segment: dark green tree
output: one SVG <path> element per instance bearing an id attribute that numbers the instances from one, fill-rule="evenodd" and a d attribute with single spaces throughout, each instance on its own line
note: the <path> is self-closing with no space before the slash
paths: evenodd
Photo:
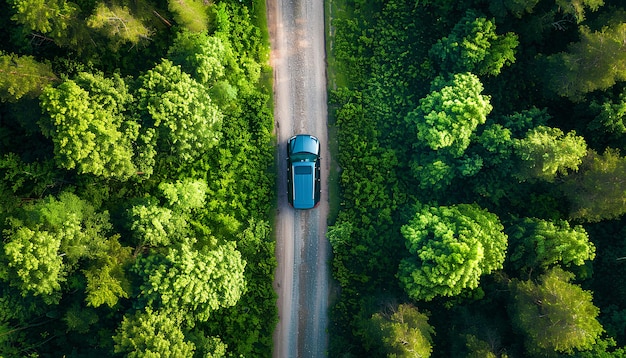
<path id="1" fill-rule="evenodd" d="M 371 318 L 367 324 L 368 326 L 365 333 L 369 342 L 370 350 L 369 352 L 378 356 L 397 357 L 430 357 L 433 350 L 433 346 L 432 337 L 435 333 L 433 327 L 429 325 L 427 315 L 423 313 L 419 312 L 417 308 L 409 304 L 401 304 L 396 307 L 392 307 L 391 312 L 375 313 Z"/>
<path id="2" fill-rule="evenodd" d="M 429 301 L 438 296 L 455 296 L 466 290 L 477 289 L 481 276 L 502 268 L 507 246 L 507 237 L 497 216 L 473 204 L 460 204 L 455 206 L 425 207 L 418 211 L 413 219 L 401 229 L 402 233 L 406 240 L 406 247 L 413 256 L 402 260 L 398 275 L 404 289 L 412 299 Z"/>
<path id="3" fill-rule="evenodd" d="M 519 220 L 506 231 L 509 237 L 510 259 L 516 269 L 531 270 L 535 268 L 546 269 L 551 266 L 558 264 L 566 266 L 574 265 L 579 266 L 584 265 L 585 261 L 593 260 L 595 256 L 595 247 L 585 229 L 581 225 L 572 226 L 565 220 L 549 221 L 533 218 L 525 218 Z"/>
<path id="4" fill-rule="evenodd" d="M 624 181 L 626 177 L 626 157 L 620 156 L 619 150 L 608 148 L 602 156 L 592 150 L 588 151 L 578 172 L 570 175 L 566 178 L 561 188 L 570 202 L 570 215 L 572 219 L 594 222 L 618 217 L 626 213 L 626 187 Z"/>
<path id="5" fill-rule="evenodd" d="M 443 72 L 452 73 L 470 72 L 482 75 L 498 75 L 503 67 L 515 62 L 515 50 L 519 43 L 517 36 L 513 32 L 505 35 L 497 35 L 495 21 L 487 19 L 484 15 L 474 10 L 468 10 L 465 15 L 454 27 L 450 35 L 441 39 L 430 49 L 429 54 L 436 66 L 440 66 Z"/>

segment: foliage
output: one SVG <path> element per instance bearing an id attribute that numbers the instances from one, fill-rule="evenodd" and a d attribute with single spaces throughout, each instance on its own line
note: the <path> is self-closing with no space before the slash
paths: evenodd
<path id="1" fill-rule="evenodd" d="M 608 326 L 606 335 L 580 348 L 570 347 L 575 356 L 622 356 L 624 295 L 620 288 L 623 278 L 623 181 L 620 177 L 621 156 L 615 149 L 625 144 L 622 129 L 622 71 L 624 8 L 620 2 L 595 0 L 410 1 L 390 0 L 386 1 L 333 1 L 330 5 L 329 42 L 330 120 L 337 132 L 341 190 L 339 215 L 327 233 L 333 249 L 333 274 L 341 288 L 331 313 L 329 356 L 384 356 L 383 345 L 376 343 L 367 323 L 383 302 L 431 300 L 419 304 L 433 313 L 428 321 L 439 334 L 432 337 L 433 356 L 528 356 L 520 338 L 521 331 L 506 312 L 517 302 L 509 286 L 512 277 L 535 278 L 559 266 L 574 270 L 582 286 L 600 293 L 595 299 L 603 314 L 596 318 Z M 425 277 L 420 250 L 434 253 L 447 229 L 460 221 L 476 228 L 458 212 L 422 236 L 413 249 L 405 228 L 417 225 L 418 217 L 438 208 L 454 208 L 469 203 L 501 217 L 510 239 L 509 255 L 490 276 L 471 268 L 479 268 L 471 250 L 456 256 L 446 247 L 437 252 L 450 271 L 431 275 L 443 283 L 441 289 L 424 279 L 422 285 L 409 286 Z M 478 289 L 456 289 L 455 267 L 466 267 Z M 567 354 L 538 348 L 531 353 L 540 357 Z M 573 310 L 579 302 L 564 300 L 563 310 Z M 455 291 L 454 298 L 440 298 L 436 291 Z M 565 220 L 594 222 L 583 226 Z M 400 268 L 393 279 L 389 267 Z M 453 265 L 455 257 L 468 265 Z M 501 228 L 492 237 L 505 236 Z M 400 244 L 407 243 L 408 254 Z M 484 324 L 475 322 L 481 316 Z"/>
<path id="2" fill-rule="evenodd" d="M 468 289 L 477 289 L 480 277 L 502 267 L 507 244 L 507 236 L 501 231 L 504 229 L 497 216 L 475 205 L 460 204 L 455 206 L 445 207 L 426 207 L 418 211 L 409 224 L 402 227 L 402 233 L 406 240 L 407 249 L 413 256 L 401 262 L 398 276 L 409 296 L 414 299 L 430 301 L 437 296 L 455 296 Z"/>
<path id="3" fill-rule="evenodd" d="M 266 22 L 254 14 L 263 13 L 265 4 L 224 1 L 215 4 L 195 3 L 204 11 L 191 13 L 175 4 L 171 13 L 166 2 L 34 1 L 15 0 L 3 5 L 0 74 L 0 143 L 3 153 L 0 157 L 0 212 L 3 237 L 0 252 L 0 356 L 208 356 L 267 356 L 271 354 L 271 330 L 266 330 L 276 322 L 276 296 L 272 286 L 275 264 L 273 240 L 268 225 L 274 179 L 270 169 L 273 162 L 271 96 L 267 30 L 259 27 Z M 200 24 L 204 31 L 195 34 L 180 27 Z M 187 22 L 190 18 L 202 20 L 202 24 Z"/>
<path id="4" fill-rule="evenodd" d="M 223 114 L 211 100 L 205 88 L 169 60 L 165 60 L 140 78 L 141 86 L 138 92 L 138 112 L 142 119 L 142 125 L 156 128 L 156 146 L 161 153 L 168 153 L 177 161 L 190 161 L 196 159 L 218 143 L 221 133 Z"/>
<path id="5" fill-rule="evenodd" d="M 196 0 L 168 0 L 168 9 L 174 14 L 174 18 L 178 24 L 192 32 L 200 33 L 208 31 L 209 24 L 209 15 L 210 3 L 208 2 Z"/>
<path id="6" fill-rule="evenodd" d="M 107 239 L 104 234 L 111 228 L 107 212 L 97 213 L 89 203 L 66 191 L 57 198 L 52 197 L 25 207 L 15 216 L 8 217 L 8 226 L 4 233 L 8 239 L 2 257 L 5 267 L 2 272 L 3 279 L 21 290 L 24 297 L 28 294 L 41 295 L 53 302 L 59 299 L 58 294 L 67 275 L 75 269 L 81 259 L 92 258 L 106 248 Z"/>
<path id="7" fill-rule="evenodd" d="M 185 314 L 184 318 L 191 322 L 196 321 L 206 321 L 212 312 L 221 307 L 229 307 L 234 305 L 239 299 L 245 287 L 244 274 L 245 263 L 236 249 L 234 243 L 230 242 L 223 244 L 212 250 L 206 246 L 198 249 L 186 243 L 170 249 L 166 255 L 150 255 L 137 260 L 134 270 L 144 279 L 140 287 L 143 297 L 148 304 L 162 309 L 166 312 L 181 312 Z"/>
<path id="8" fill-rule="evenodd" d="M 626 203 L 624 199 L 624 190 L 623 179 L 626 174 L 626 157 L 621 157 L 618 150 L 608 148 L 602 156 L 592 150 L 588 151 L 578 172 L 569 176 L 561 187 L 570 202 L 570 218 L 592 222 L 619 217 L 626 212 Z"/>
<path id="9" fill-rule="evenodd" d="M 15 11 L 12 20 L 27 27 L 28 31 L 33 31 L 49 35 L 54 38 L 60 38 L 66 35 L 79 10 L 78 6 L 74 3 L 63 0 L 46 1 L 40 0 L 16 0 L 10 2 Z"/>
<path id="10" fill-rule="evenodd" d="M 98 30 L 110 39 L 109 45 L 116 52 L 122 44 L 130 43 L 133 47 L 143 42 L 149 41 L 152 30 L 143 23 L 132 14 L 128 7 L 115 5 L 109 6 L 103 3 L 99 3 L 95 10 L 94 14 L 87 19 L 86 24 L 91 28 Z"/>
<path id="11" fill-rule="evenodd" d="M 5 101 L 16 101 L 23 97 L 37 97 L 47 85 L 52 83 L 58 80 L 57 76 L 52 72 L 51 66 L 47 63 L 41 63 L 31 56 L 19 56 L 15 54 L 6 54 L 0 51 L 0 100 Z"/>
<path id="12" fill-rule="evenodd" d="M 176 316 L 159 311 L 154 311 L 147 307 L 145 311 L 139 311 L 131 315 L 124 317 L 116 335 L 113 338 L 116 344 L 115 349 L 115 353 L 124 353 L 126 356 L 135 358 L 148 357 L 175 357 L 192 356 L 195 350 L 195 346 L 192 342 L 187 342 L 180 326 L 180 320 Z"/>
<path id="13" fill-rule="evenodd" d="M 41 97 L 42 107 L 47 115 L 41 122 L 42 132 L 53 140 L 55 147 L 55 158 L 59 166 L 68 169 L 76 169 L 80 173 L 88 173 L 109 178 L 113 177 L 125 180 L 137 172 L 132 160 L 134 153 L 133 144 L 138 136 L 138 124 L 125 118 L 126 108 L 132 104 L 133 97 L 129 92 L 123 79 L 118 74 L 112 78 L 105 78 L 102 74 L 80 73 L 75 80 L 67 80 L 55 88 L 47 87 Z"/>
<path id="14" fill-rule="evenodd" d="M 506 231 L 510 241 L 510 259 L 514 267 L 518 270 L 527 270 L 535 268 L 546 269 L 556 264 L 567 266 L 575 265 L 579 266 L 584 265 L 585 261 L 592 260 L 595 256 L 595 246 L 590 241 L 589 236 L 583 227 L 578 225 L 571 227 L 567 221 L 561 220 L 555 222 L 532 218 L 526 218 L 516 221 L 514 225 Z"/>
<path id="15" fill-rule="evenodd" d="M 430 357 L 432 352 L 432 341 L 431 337 L 435 334 L 433 327 L 428 324 L 428 317 L 425 313 L 420 313 L 417 308 L 409 304 L 400 304 L 387 313 L 375 313 L 368 322 L 369 326 L 367 331 L 368 337 L 371 341 L 371 353 L 376 352 L 377 356 L 398 357 Z"/>
<path id="16" fill-rule="evenodd" d="M 600 31 L 594 31 L 584 26 L 580 28 L 580 41 L 571 44 L 568 52 L 562 52 L 548 57 L 547 76 L 549 87 L 559 95 L 575 100 L 581 100 L 585 94 L 596 90 L 605 90 L 613 85 L 618 81 L 626 80 L 626 57 L 624 50 L 626 35 L 626 24 L 603 27 Z"/>
<path id="17" fill-rule="evenodd" d="M 450 35 L 441 39 L 430 49 L 429 53 L 435 65 L 441 67 L 442 71 L 448 73 L 457 73 L 470 72 L 482 75 L 498 75 L 503 66 L 515 62 L 515 49 L 519 43 L 516 35 L 512 33 L 500 36 L 496 34 L 495 23 L 474 10 L 468 10 L 465 15 L 455 26 Z"/>
<path id="18" fill-rule="evenodd" d="M 553 181 L 557 174 L 566 175 L 569 170 L 576 171 L 581 163 L 583 158 L 587 152 L 587 146 L 584 138 L 576 135 L 575 132 L 570 132 L 566 135 L 558 128 L 539 126 L 529 131 L 524 138 L 520 139 L 514 141 L 514 152 L 520 161 L 520 171 L 515 176 L 520 180 L 539 179 L 547 181 Z"/>
<path id="19" fill-rule="evenodd" d="M 512 317 L 516 325 L 526 337 L 526 348 L 532 355 L 552 355 L 556 352 L 572 353 L 574 349 L 587 350 L 591 348 L 604 330 L 597 319 L 600 310 L 593 305 L 591 293 L 570 282 L 574 275 L 559 268 L 554 268 L 541 276 L 539 284 L 531 281 L 519 282 L 513 281 L 511 287 L 514 291 L 514 304 L 512 310 Z"/>
<path id="20" fill-rule="evenodd" d="M 433 150 L 442 150 L 455 157 L 461 156 L 470 143 L 471 136 L 478 125 L 485 123 L 486 117 L 492 108 L 489 102 L 489 97 L 481 94 L 483 87 L 478 78 L 470 73 L 455 74 L 451 80 L 446 80 L 442 77 L 438 77 L 433 81 L 430 93 L 420 101 L 420 106 L 408 115 L 406 120 L 416 126 L 418 143 Z"/>

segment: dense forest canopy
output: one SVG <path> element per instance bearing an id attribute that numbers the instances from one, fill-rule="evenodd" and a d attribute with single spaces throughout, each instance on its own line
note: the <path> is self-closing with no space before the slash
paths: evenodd
<path id="1" fill-rule="evenodd" d="M 330 117 L 338 135 L 341 194 L 339 215 L 327 234 L 333 248 L 333 274 L 340 288 L 331 311 L 330 357 L 386 356 L 391 357 L 626 357 L 626 224 L 626 155 L 626 6 L 619 0 L 398 0 L 380 1 L 332 0 L 330 7 Z"/>
<path id="2" fill-rule="evenodd" d="M 10 0 L 2 1 L 0 47 L 0 357 L 176 357 L 271 356 L 272 328 L 277 319 L 273 281 L 275 260 L 269 220 L 274 188 L 270 70 L 264 2 L 252 1 L 122 1 Z"/>

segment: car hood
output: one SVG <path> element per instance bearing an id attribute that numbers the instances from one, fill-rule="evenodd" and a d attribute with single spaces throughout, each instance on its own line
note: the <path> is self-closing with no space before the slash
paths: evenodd
<path id="1" fill-rule="evenodd" d="M 315 164 L 312 162 L 298 162 L 293 163 L 292 176 L 294 190 L 293 207 L 296 209 L 309 209 L 315 206 L 314 196 L 315 190 L 314 174 L 315 170 Z"/>

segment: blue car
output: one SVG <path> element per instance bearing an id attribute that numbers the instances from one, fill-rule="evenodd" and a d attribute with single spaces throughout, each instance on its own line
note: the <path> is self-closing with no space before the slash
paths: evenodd
<path id="1" fill-rule="evenodd" d="M 321 191 L 320 180 L 320 147 L 319 140 L 314 136 L 310 135 L 300 134 L 289 139 L 287 147 L 288 171 L 288 202 L 296 209 L 309 209 L 313 208 L 319 204 Z"/>

